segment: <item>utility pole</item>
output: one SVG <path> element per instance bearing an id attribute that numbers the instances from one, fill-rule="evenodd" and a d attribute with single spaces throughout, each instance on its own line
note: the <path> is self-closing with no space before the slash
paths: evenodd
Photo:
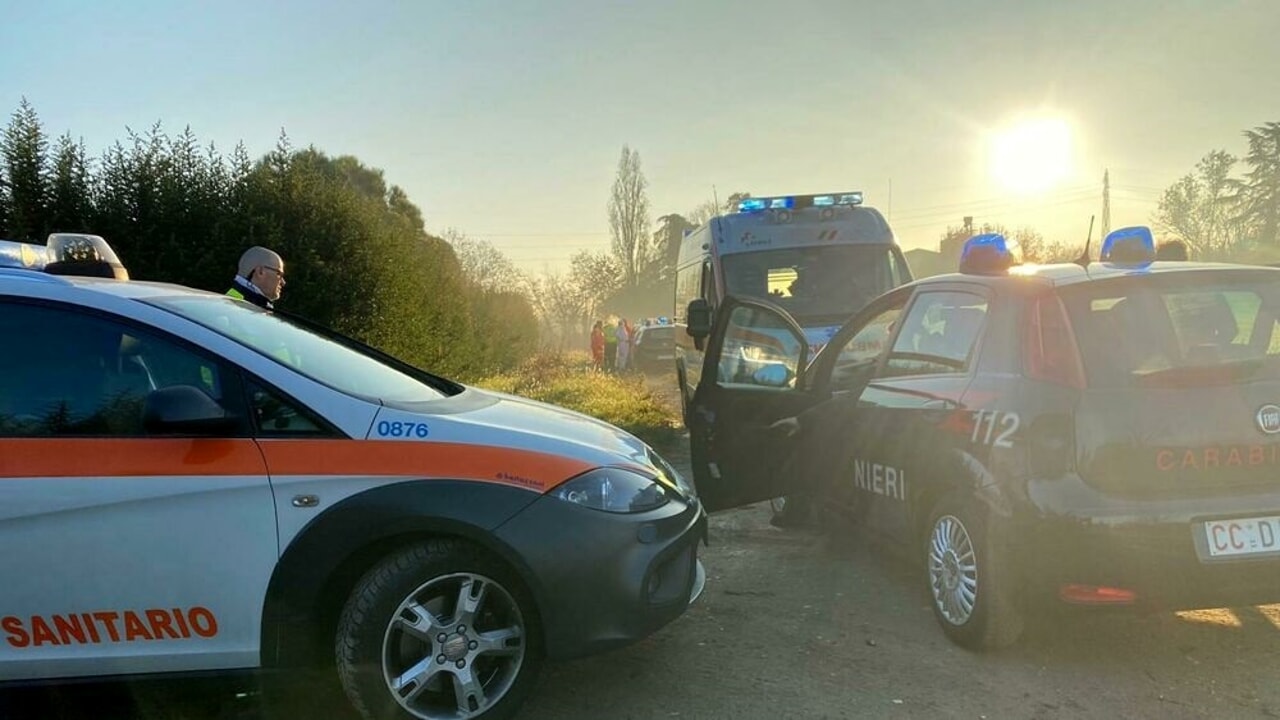
<path id="1" fill-rule="evenodd" d="M 1111 227 L 1110 212 L 1110 197 L 1109 170 L 1104 170 L 1103 201 L 1102 216 L 1101 235 L 1104 239 L 1110 231 Z"/>

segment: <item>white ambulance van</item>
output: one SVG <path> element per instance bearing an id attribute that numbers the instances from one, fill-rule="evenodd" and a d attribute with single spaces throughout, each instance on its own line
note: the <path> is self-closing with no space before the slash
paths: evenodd
<path id="1" fill-rule="evenodd" d="M 812 358 L 846 319 L 871 299 L 912 279 L 906 262 L 885 217 L 875 208 L 864 206 L 862 192 L 748 198 L 740 202 L 736 213 L 715 217 L 683 238 L 678 258 L 673 318 L 676 329 L 676 370 L 684 407 L 688 407 L 702 372 L 704 339 L 710 328 L 698 326 L 715 315 L 715 309 L 726 295 L 764 299 L 781 306 L 804 327 Z M 694 321 L 690 322 L 692 302 Z"/>

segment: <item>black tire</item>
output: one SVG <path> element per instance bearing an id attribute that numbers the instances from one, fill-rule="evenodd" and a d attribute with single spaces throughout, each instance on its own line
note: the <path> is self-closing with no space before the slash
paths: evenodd
<path id="1" fill-rule="evenodd" d="M 974 502 L 945 498 L 935 506 L 925 530 L 923 541 L 924 572 L 926 589 L 934 616 L 947 636 L 958 645 L 975 650 L 991 650 L 1011 645 L 1017 641 L 1023 631 L 1023 615 L 1014 585 L 1013 574 L 1005 552 L 987 512 Z"/>
<path id="2" fill-rule="evenodd" d="M 527 591 L 507 566 L 468 542 L 455 539 L 436 539 L 403 548 L 380 561 L 355 586 L 343 610 L 336 632 L 336 658 L 339 675 L 351 704 L 368 720 L 399 720 L 456 717 L 496 720 L 512 716 L 535 684 L 542 664 L 542 642 L 536 609 Z M 393 677 L 404 684 L 393 691 Z"/>

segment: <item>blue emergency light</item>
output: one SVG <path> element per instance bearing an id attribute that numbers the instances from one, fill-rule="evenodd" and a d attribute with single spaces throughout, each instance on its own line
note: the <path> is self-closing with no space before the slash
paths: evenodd
<path id="1" fill-rule="evenodd" d="M 34 270 L 43 270 L 48 261 L 48 251 L 45 246 L 6 240 L 0 240 L 0 267 L 29 269 Z"/>
<path id="2" fill-rule="evenodd" d="M 128 273 L 111 247 L 101 236 L 75 233 L 55 233 L 48 236 L 46 245 L 0 240 L 0 268 L 17 268 L 40 271 L 50 274 L 110 278 L 125 280 L 129 279 Z"/>
<path id="3" fill-rule="evenodd" d="M 816 207 L 826 207 L 838 205 L 848 205 L 850 206 L 861 205 L 863 201 L 863 192 L 851 192 L 849 193 L 844 193 L 812 196 L 812 205 Z"/>
<path id="4" fill-rule="evenodd" d="M 974 236 L 964 243 L 959 264 L 959 272 L 969 274 L 1002 274 L 1015 264 L 1015 257 L 1005 237 L 998 233 L 987 233 Z"/>
<path id="5" fill-rule="evenodd" d="M 1117 229 L 1109 233 L 1104 240 L 1100 254 L 1100 261 L 1124 264 L 1140 264 L 1152 262 L 1156 259 L 1155 242 L 1150 228 L 1145 226 L 1134 226 Z"/>
<path id="6" fill-rule="evenodd" d="M 794 206 L 795 198 L 791 196 L 783 196 L 785 197 L 762 198 L 747 198 L 739 202 L 739 212 L 751 212 L 760 211 L 768 209 L 790 209 Z"/>
<path id="7" fill-rule="evenodd" d="M 806 195 L 748 198 L 738 201 L 738 212 L 744 213 L 768 210 L 789 210 L 810 207 L 830 207 L 838 205 L 853 206 L 861 205 L 863 201 L 863 193 L 859 191 L 854 192 L 834 193 L 819 195 Z"/>

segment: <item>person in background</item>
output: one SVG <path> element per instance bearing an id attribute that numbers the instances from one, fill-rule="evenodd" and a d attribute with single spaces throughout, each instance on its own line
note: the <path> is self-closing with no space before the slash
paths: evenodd
<path id="1" fill-rule="evenodd" d="M 1189 258 L 1188 250 L 1186 244 L 1180 240 L 1171 240 L 1162 243 L 1158 246 L 1155 259 L 1165 261 L 1187 261 Z"/>
<path id="2" fill-rule="evenodd" d="M 285 285 L 284 263 L 280 255 L 269 249 L 255 245 L 244 252 L 239 261 L 237 274 L 233 281 L 233 285 L 225 294 L 234 298 L 247 301 L 269 310 L 273 308 L 273 302 L 278 301 Z"/>
<path id="3" fill-rule="evenodd" d="M 616 368 L 616 362 L 618 349 L 618 345 L 616 331 L 616 321 L 611 320 L 609 324 L 605 325 L 603 329 L 604 335 L 604 368 L 606 372 L 614 372 Z"/>
<path id="4" fill-rule="evenodd" d="M 605 349 L 605 339 L 602 321 L 597 320 L 592 327 L 590 338 L 590 348 L 595 369 L 599 370 L 603 369 Z"/>
<path id="5" fill-rule="evenodd" d="M 615 332 L 617 344 L 617 349 L 616 366 L 618 371 L 625 371 L 629 369 L 631 342 L 631 329 L 629 321 L 625 318 L 620 318 L 616 327 Z"/>
<path id="6" fill-rule="evenodd" d="M 636 369 L 636 354 L 637 342 L 643 320 L 639 320 L 634 324 L 628 323 L 628 368 L 633 370 Z"/>

